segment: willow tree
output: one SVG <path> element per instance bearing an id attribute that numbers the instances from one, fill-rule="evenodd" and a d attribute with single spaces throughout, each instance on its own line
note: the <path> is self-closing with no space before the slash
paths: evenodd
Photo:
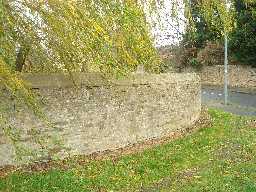
<path id="1" fill-rule="evenodd" d="M 1 90 L 0 97 L 1 101 L 0 106 L 1 115 L 0 120 L 0 126 L 4 131 L 12 140 L 15 145 L 16 138 L 16 129 L 11 127 L 9 122 L 14 106 L 25 107 L 29 107 L 38 117 L 42 117 L 38 103 L 26 83 L 21 80 L 19 72 L 23 71 L 35 73 L 38 72 L 56 72 L 69 73 L 72 78 L 73 72 L 99 72 L 108 77 L 121 77 L 136 69 L 139 64 L 144 66 L 145 70 L 149 72 L 158 72 L 159 64 L 160 60 L 154 47 L 147 23 L 142 10 L 135 1 L 113 1 L 99 0 L 73 1 L 51 0 L 47 1 L 29 0 L 0 0 L 0 74 Z"/>
<path id="2" fill-rule="evenodd" d="M 109 77 L 117 77 L 124 76 L 135 70 L 138 65 L 143 65 L 148 72 L 159 72 L 159 66 L 160 60 L 156 50 L 153 44 L 153 40 L 150 34 L 150 25 L 154 25 L 148 23 L 143 10 L 147 10 L 150 13 L 157 13 L 157 9 L 162 5 L 163 0 L 85 0 L 50 0 L 46 1 L 40 0 L 0 0 L 0 82 L 1 90 L 0 97 L 14 100 L 23 106 L 27 106 L 40 116 L 40 111 L 36 101 L 25 82 L 21 80 L 17 71 L 36 72 L 57 72 L 68 73 L 72 76 L 73 72 L 81 71 L 86 72 L 97 71 Z M 215 16 L 214 11 L 218 10 L 224 30 L 228 30 L 230 25 L 231 20 L 224 8 L 225 2 L 221 0 L 200 0 L 200 7 L 208 22 L 215 25 Z M 186 16 L 187 21 L 191 23 L 191 13 L 189 9 L 189 1 L 172 0 L 170 2 L 172 6 L 170 11 L 173 18 L 177 17 L 179 11 L 183 11 Z M 3 129 L 8 125 L 8 111 L 9 105 L 1 99 L 0 108 L 0 128 Z M 148 9 L 143 9 L 146 5 Z"/>

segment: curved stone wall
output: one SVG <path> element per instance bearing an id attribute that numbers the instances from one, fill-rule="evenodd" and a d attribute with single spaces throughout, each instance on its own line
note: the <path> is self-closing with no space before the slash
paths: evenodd
<path id="1" fill-rule="evenodd" d="M 173 132 L 187 128 L 197 121 L 200 115 L 201 107 L 201 96 L 200 78 L 195 74 L 170 74 L 148 75 L 136 75 L 128 79 L 107 81 L 98 74 L 81 74 L 76 75 L 74 80 L 77 86 L 76 88 L 72 87 L 72 81 L 66 76 L 58 74 L 50 75 L 41 75 L 33 76 L 24 74 L 24 78 L 29 81 L 43 103 L 43 109 L 46 115 L 53 125 L 53 129 L 45 128 L 43 124 L 38 122 L 34 116 L 29 113 L 26 109 L 21 109 L 14 113 L 14 118 L 10 121 L 12 125 L 28 131 L 24 131 L 22 142 L 26 146 L 35 146 L 32 141 L 34 139 L 30 136 L 29 131 L 32 127 L 39 131 L 38 135 L 44 132 L 50 135 L 56 134 L 63 142 L 63 146 L 66 150 L 59 149 L 53 153 L 60 153 L 64 158 L 67 150 L 71 155 L 80 154 L 90 154 L 95 152 L 119 148 L 149 139 L 163 137 Z M 0 132 L 0 165 L 15 164 L 14 156 L 12 147 L 7 139 Z"/>

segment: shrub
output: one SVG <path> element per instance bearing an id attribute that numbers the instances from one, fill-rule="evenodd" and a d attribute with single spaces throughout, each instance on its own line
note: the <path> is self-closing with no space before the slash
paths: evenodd
<path id="1" fill-rule="evenodd" d="M 206 46 L 198 52 L 197 59 L 202 65 L 207 65 L 205 66 L 212 65 L 219 65 L 224 63 L 224 46 L 217 42 L 207 42 Z"/>

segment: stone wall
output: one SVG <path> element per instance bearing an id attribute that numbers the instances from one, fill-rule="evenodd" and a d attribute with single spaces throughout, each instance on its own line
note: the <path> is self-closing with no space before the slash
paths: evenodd
<path id="1" fill-rule="evenodd" d="M 73 83 L 68 76 L 57 74 L 53 75 L 36 75 L 38 76 L 23 75 L 31 84 L 43 104 L 43 110 L 48 118 L 52 123 L 54 129 L 47 128 L 25 109 L 21 109 L 14 113 L 14 118 L 10 120 L 11 124 L 25 131 L 20 142 L 28 146 L 34 145 L 32 141 L 33 139 L 29 131 L 32 127 L 39 131 L 38 135 L 46 131 L 51 135 L 56 134 L 63 141 L 65 149 L 72 155 L 83 154 L 89 154 L 100 151 L 116 149 L 152 138 L 159 138 L 176 131 L 182 130 L 190 126 L 198 120 L 201 111 L 200 80 L 199 76 L 195 74 L 171 74 L 149 75 L 135 75 L 129 79 L 119 80 L 106 80 L 98 74 L 77 74 L 73 80 L 77 86 L 76 88 L 72 87 Z M 19 163 L 14 160 L 13 148 L 9 140 L 5 138 L 0 131 L 0 166 Z M 60 154 L 64 158 L 67 154 L 62 149 L 54 152 Z"/>
<path id="2" fill-rule="evenodd" d="M 235 65 L 230 65 L 229 68 L 228 72 L 229 78 L 229 85 L 232 87 L 239 87 L 244 88 L 255 89 L 256 91 L 256 68 L 253 68 L 249 66 Z M 222 65 L 217 65 L 215 66 L 210 66 L 204 67 L 200 73 L 202 84 L 209 85 L 213 85 L 222 86 L 224 81 L 224 66 Z"/>

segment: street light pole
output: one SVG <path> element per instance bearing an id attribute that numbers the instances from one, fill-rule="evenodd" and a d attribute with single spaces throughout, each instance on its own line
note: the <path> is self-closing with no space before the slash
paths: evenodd
<path id="1" fill-rule="evenodd" d="M 224 98 L 225 96 L 224 100 L 224 104 L 227 105 L 228 103 L 228 38 L 226 33 L 225 36 L 225 54 L 224 69 Z"/>
<path id="2" fill-rule="evenodd" d="M 224 67 L 224 104 L 227 105 L 228 103 L 228 35 L 226 31 L 225 32 L 225 52 Z M 228 0 L 226 0 L 226 8 L 228 12 Z"/>

